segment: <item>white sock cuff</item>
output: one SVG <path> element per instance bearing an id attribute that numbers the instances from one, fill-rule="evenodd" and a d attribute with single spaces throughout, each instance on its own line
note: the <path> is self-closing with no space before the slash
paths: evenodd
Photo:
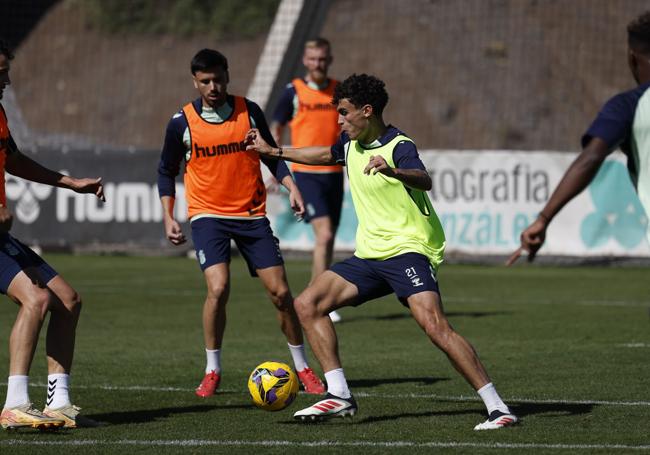
<path id="1" fill-rule="evenodd" d="M 493 383 L 491 382 L 488 383 L 479 389 L 478 388 L 477 392 L 479 395 L 489 389 L 494 387 Z"/>

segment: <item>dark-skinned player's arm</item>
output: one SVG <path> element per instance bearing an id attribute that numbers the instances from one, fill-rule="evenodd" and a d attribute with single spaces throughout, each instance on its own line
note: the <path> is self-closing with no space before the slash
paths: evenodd
<path id="1" fill-rule="evenodd" d="M 538 251 L 544 243 L 547 228 L 551 221 L 564 206 L 587 187 L 596 175 L 602 164 L 611 151 L 604 140 L 598 137 L 593 137 L 567 170 L 551 196 L 549 200 L 538 216 L 536 220 L 532 223 L 522 232 L 520 237 L 521 245 L 509 258 L 506 262 L 506 266 L 510 266 L 518 260 L 525 251 L 528 255 L 528 260 L 533 261 Z"/>

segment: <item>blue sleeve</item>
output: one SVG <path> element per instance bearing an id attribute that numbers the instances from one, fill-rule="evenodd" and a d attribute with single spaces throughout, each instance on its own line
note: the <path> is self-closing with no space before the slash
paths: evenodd
<path id="1" fill-rule="evenodd" d="M 167 126 L 164 143 L 158 168 L 158 188 L 159 196 L 175 196 L 175 178 L 179 174 L 181 162 L 183 161 L 186 149 L 182 139 L 184 131 L 187 127 L 187 122 L 183 113 L 179 112 L 173 116 Z"/>
<path id="2" fill-rule="evenodd" d="M 405 169 L 414 169 L 427 170 L 420 158 L 416 147 L 414 143 L 410 141 L 402 141 L 397 144 L 393 150 L 393 160 L 396 168 Z"/>
<path id="3" fill-rule="evenodd" d="M 296 91 L 293 84 L 288 84 L 282 94 L 279 100 L 272 117 L 273 121 L 283 125 L 287 124 L 293 118 L 294 110 L 294 99 L 296 95 Z"/>
<path id="4" fill-rule="evenodd" d="M 336 143 L 331 146 L 330 150 L 333 157 L 336 163 L 341 165 L 345 165 L 345 146 L 350 140 L 348 134 L 343 132 L 340 135 Z"/>
<path id="5" fill-rule="evenodd" d="M 261 108 L 255 103 L 249 100 L 246 100 L 248 111 L 254 125 L 259 131 L 261 136 L 267 143 L 273 147 L 277 147 L 275 140 L 273 138 Z M 280 182 L 289 174 L 289 169 L 284 161 L 266 157 L 260 157 L 261 160 L 269 170 L 274 177 Z"/>
<path id="6" fill-rule="evenodd" d="M 581 142 L 583 148 L 586 147 L 592 138 L 597 137 L 605 141 L 610 150 L 615 148 L 630 136 L 638 99 L 635 92 L 633 91 L 617 95 L 609 100 L 602 108 L 596 118 L 582 137 Z"/>

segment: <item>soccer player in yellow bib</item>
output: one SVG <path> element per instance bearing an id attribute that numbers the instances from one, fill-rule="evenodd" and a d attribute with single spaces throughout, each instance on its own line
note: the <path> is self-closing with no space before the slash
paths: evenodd
<path id="1" fill-rule="evenodd" d="M 284 148 L 269 146 L 255 128 L 248 133 L 249 149 L 264 155 L 306 164 L 341 164 L 346 166 L 352 197 L 359 222 L 354 256 L 333 266 L 318 277 L 295 301 L 296 311 L 313 350 L 325 373 L 328 389 L 326 398 L 296 413 L 294 417 L 303 422 L 355 415 L 357 404 L 348 387 L 338 353 L 338 341 L 334 327 L 328 315 L 331 310 L 350 305 L 356 306 L 373 299 L 395 293 L 402 304 L 409 308 L 415 320 L 434 344 L 446 354 L 454 366 L 479 394 L 487 408 L 488 420 L 475 426 L 475 430 L 497 429 L 515 424 L 518 419 L 501 399 L 472 346 L 452 328 L 443 311 L 436 275 L 437 268 L 442 261 L 445 243 L 442 227 L 426 193 L 431 187 L 431 181 L 412 140 L 396 127 L 384 123 L 382 113 L 388 101 L 384 83 L 376 77 L 363 74 L 351 76 L 336 87 L 332 102 L 337 108 L 342 133 L 337 143 L 330 147 Z"/>

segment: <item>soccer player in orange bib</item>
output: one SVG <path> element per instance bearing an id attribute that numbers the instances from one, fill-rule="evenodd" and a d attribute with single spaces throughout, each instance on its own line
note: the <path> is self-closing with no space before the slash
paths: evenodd
<path id="1" fill-rule="evenodd" d="M 5 189 L 5 171 L 18 177 L 35 182 L 72 190 L 78 193 L 91 193 L 104 201 L 103 186 L 100 178 L 73 178 L 45 168 L 20 152 L 10 133 L 4 109 L 0 106 L 0 292 L 5 294 L 20 307 L 9 338 L 9 374 L 6 400 L 0 416 L 0 425 L 6 429 L 25 427 L 44 429 L 63 426 L 70 428 L 85 426 L 96 426 L 97 422 L 79 415 L 79 408 L 71 403 L 69 394 L 70 376 L 74 351 L 76 328 L 82 305 L 80 296 L 56 271 L 31 249 L 10 234 L 13 217 L 7 205 Z M 48 371 L 48 389 L 45 409 L 41 412 L 32 405 L 28 392 L 28 376 L 40 333 L 49 311 L 50 317 L 47 325 L 46 348 Z M 10 61 L 14 56 L 0 39 L 0 100 L 6 87 L 9 83 Z"/>
<path id="2" fill-rule="evenodd" d="M 340 131 L 336 109 L 331 102 L 337 81 L 328 77 L 328 70 L 333 60 L 329 41 L 321 37 L 307 41 L 304 46 L 303 63 L 307 71 L 305 78 L 297 78 L 287 85 L 275 110 L 270 128 L 277 143 L 280 143 L 284 127 L 288 124 L 291 130 L 291 143 L 292 147 L 329 146 L 337 142 Z M 344 191 L 342 165 L 308 165 L 297 163 L 290 163 L 297 184 L 305 200 L 306 209 L 305 220 L 311 224 L 315 235 L 311 282 L 331 265 L 336 232 L 339 224 Z M 331 321 L 338 322 L 342 317 L 335 310 L 330 313 Z"/>
<path id="3" fill-rule="evenodd" d="M 168 123 L 158 171 L 158 185 L 163 211 L 163 219 L 166 236 L 173 245 L 185 244 L 186 239 L 173 214 L 175 199 L 175 178 L 179 173 L 181 161 L 185 160 L 184 182 L 193 242 L 199 265 L 206 279 L 207 293 L 202 314 L 206 355 L 205 374 L 195 393 L 203 398 L 214 394 L 221 381 L 221 350 L 226 322 L 226 306 L 230 289 L 230 241 L 234 240 L 252 275 L 260 278 L 276 309 L 281 328 L 286 337 L 297 373 L 307 393 L 324 393 L 324 385 L 309 367 L 305 353 L 301 328 L 294 307 L 278 242 L 274 236 L 266 215 L 266 193 L 259 162 L 264 162 L 276 179 L 289 190 L 290 204 L 298 217 L 305 213 L 302 197 L 284 162 L 260 157 L 257 152 L 246 151 L 246 132 L 254 125 L 269 142 L 273 140 L 262 112 L 258 105 L 247 99 L 226 93 L 229 80 L 228 61 L 224 55 L 215 50 L 203 49 L 196 54 L 191 62 L 193 82 L 201 97 L 184 106 Z"/>

